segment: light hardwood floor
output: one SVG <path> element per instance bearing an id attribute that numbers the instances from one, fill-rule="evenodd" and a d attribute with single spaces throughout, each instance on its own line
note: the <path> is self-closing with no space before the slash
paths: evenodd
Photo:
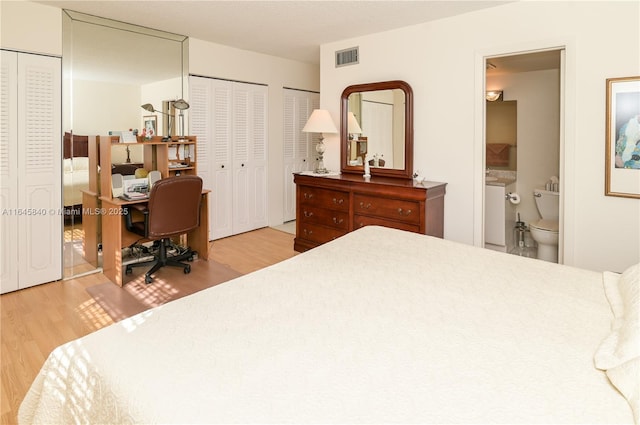
<path id="1" fill-rule="evenodd" d="M 37 373 L 48 356 L 56 346 L 91 333 L 114 322 L 86 291 L 87 287 L 105 282 L 106 278 L 103 274 L 97 273 L 79 278 L 49 283 L 0 296 L 0 388 L 1 424 L 15 424 L 18 408 Z M 263 268 L 294 256 L 293 245 L 294 235 L 270 228 L 265 228 L 212 242 L 209 256 L 214 260 L 244 274 Z M 197 268 L 197 260 L 191 267 Z M 183 277 L 188 280 L 189 275 Z"/>

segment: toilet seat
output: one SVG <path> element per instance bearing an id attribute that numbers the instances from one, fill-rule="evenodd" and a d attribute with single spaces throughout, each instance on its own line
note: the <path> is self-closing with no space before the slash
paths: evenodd
<path id="1" fill-rule="evenodd" d="M 530 223 L 530 227 L 542 232 L 559 233 L 559 224 L 558 220 L 545 219 L 541 219 L 536 222 Z"/>

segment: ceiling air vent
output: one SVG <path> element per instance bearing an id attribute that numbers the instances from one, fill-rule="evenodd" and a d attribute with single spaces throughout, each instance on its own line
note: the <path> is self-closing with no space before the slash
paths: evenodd
<path id="1" fill-rule="evenodd" d="M 357 64 L 359 63 L 359 49 L 357 46 L 352 48 L 346 49 L 335 52 L 335 66 L 338 67 Z"/>

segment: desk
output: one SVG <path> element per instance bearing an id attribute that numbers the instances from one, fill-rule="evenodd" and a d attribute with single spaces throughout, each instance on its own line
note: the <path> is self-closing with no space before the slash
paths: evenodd
<path id="1" fill-rule="evenodd" d="M 83 240 L 83 256 L 86 261 L 95 267 L 99 267 L 98 260 L 98 243 L 100 239 L 101 220 L 99 215 L 95 213 L 100 206 L 98 194 L 90 190 L 82 190 L 82 208 L 84 237 Z"/>
<path id="2" fill-rule="evenodd" d="M 100 199 L 102 203 L 100 210 L 102 221 L 103 272 L 110 280 L 118 285 L 123 286 L 122 248 L 128 246 L 138 240 L 140 236 L 127 231 L 124 223 L 123 210 L 127 205 L 141 203 L 137 201 L 126 201 L 121 199 L 102 196 Z M 209 252 L 208 229 L 208 194 L 211 190 L 203 190 L 200 211 L 200 226 L 187 234 L 187 241 L 190 248 L 198 252 L 198 258 L 206 260 Z"/>

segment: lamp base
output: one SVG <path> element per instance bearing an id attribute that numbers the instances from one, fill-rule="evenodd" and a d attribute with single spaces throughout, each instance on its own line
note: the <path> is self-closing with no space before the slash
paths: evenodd
<path id="1" fill-rule="evenodd" d="M 330 171 L 326 169 L 324 165 L 323 159 L 323 155 L 321 153 L 320 156 L 318 159 L 317 167 L 316 168 L 314 171 L 314 173 L 319 174 L 328 174 L 329 172 Z"/>

